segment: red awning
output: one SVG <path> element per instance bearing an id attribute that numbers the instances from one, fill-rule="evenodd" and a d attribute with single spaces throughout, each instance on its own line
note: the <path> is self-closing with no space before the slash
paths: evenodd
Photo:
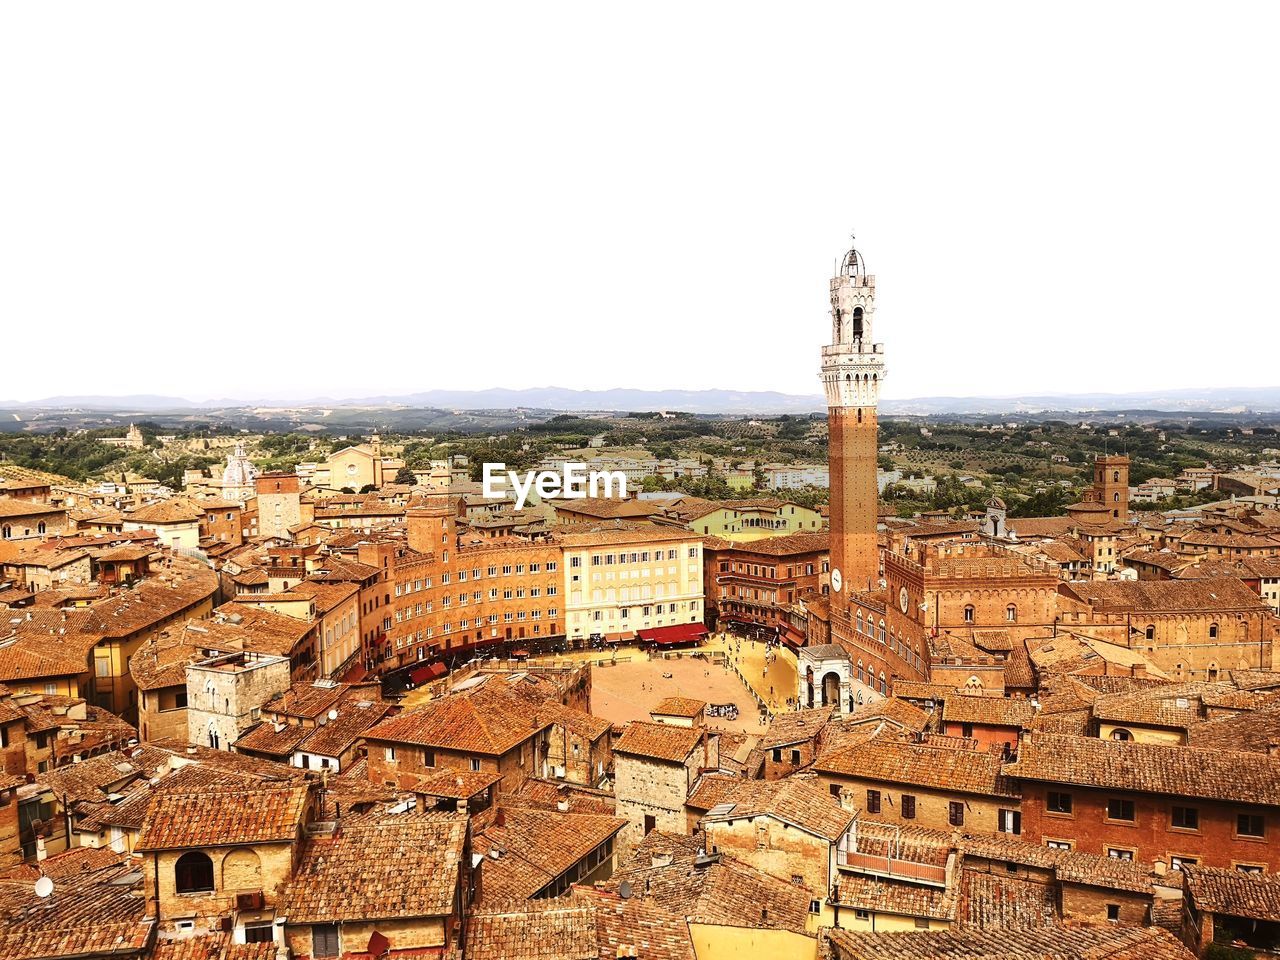
<path id="1" fill-rule="evenodd" d="M 708 632 L 707 628 L 702 623 L 687 623 L 642 630 L 637 632 L 637 639 L 646 642 L 651 642 L 661 645 L 671 645 L 696 642 L 705 637 Z"/>
<path id="2" fill-rule="evenodd" d="M 511 656 L 517 659 L 528 658 L 530 654 L 528 650 L 519 649 L 512 651 Z"/>
<path id="3" fill-rule="evenodd" d="M 416 685 L 441 677 L 447 672 L 447 667 L 442 663 L 438 662 L 416 668 L 410 672 L 409 677 L 410 681 Z"/>

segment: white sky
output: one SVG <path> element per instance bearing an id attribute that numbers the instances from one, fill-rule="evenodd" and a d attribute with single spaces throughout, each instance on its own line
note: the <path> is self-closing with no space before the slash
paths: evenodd
<path id="1" fill-rule="evenodd" d="M 829 335 L 826 281 L 852 227 L 880 288 L 876 337 L 887 345 L 890 397 L 1276 384 L 1280 61 L 1274 48 L 1280 8 L 1269 4 L 774 4 L 486 4 L 165 3 L 4 4 L 0 15 L 0 353 L 0 401 L 73 393 L 307 397 L 503 386 L 773 389 L 817 394 L 818 347 Z"/>

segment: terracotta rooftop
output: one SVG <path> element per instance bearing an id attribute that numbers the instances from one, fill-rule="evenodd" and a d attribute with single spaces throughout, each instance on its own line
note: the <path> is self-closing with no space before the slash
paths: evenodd
<path id="1" fill-rule="evenodd" d="M 705 701 L 678 696 L 671 696 L 665 698 L 652 708 L 650 713 L 656 715 L 670 716 L 693 719 L 704 711 L 707 705 Z"/>
<path id="2" fill-rule="evenodd" d="M 506 683 L 491 679 L 474 690 L 453 693 L 423 706 L 384 720 L 368 730 L 365 735 L 368 740 L 402 743 L 494 756 L 505 754 L 550 725 L 552 721 L 537 715 L 527 699 L 509 689 Z"/>
<path id="3" fill-rule="evenodd" d="M 978 960 L 1142 960 L 1193 960 L 1194 955 L 1169 932 L 1155 928 L 1107 926 L 1067 926 L 1051 925 L 1021 930 L 998 929 L 984 930 L 968 928 L 933 932 L 859 933 L 843 930 L 827 930 L 833 960 Z"/>
<path id="4" fill-rule="evenodd" d="M 571 813 L 533 808 L 503 806 L 501 818 L 494 817 L 473 839 L 473 850 L 480 855 L 488 855 L 481 881 L 487 903 L 505 897 L 521 899 L 532 896 L 554 881 L 597 848 L 617 835 L 628 821 L 613 816 Z M 495 850 L 500 854 L 495 858 L 490 856 Z"/>
<path id="5" fill-rule="evenodd" d="M 1022 699 L 976 695 L 955 692 L 944 698 L 943 719 L 949 723 L 970 723 L 982 725 L 1022 728 L 1036 713 L 1029 700 Z"/>
<path id="6" fill-rule="evenodd" d="M 154 799 L 136 849 L 141 851 L 224 846 L 292 841 L 299 836 L 310 790 L 305 784 L 289 785 L 264 785 L 251 789 L 237 788 L 189 793 L 164 792 Z"/>
<path id="7" fill-rule="evenodd" d="M 1238 579 L 1200 579 L 1196 580 L 1140 581 L 1095 581 L 1073 582 L 1062 587 L 1100 612 L 1170 612 L 1198 610 L 1211 611 L 1253 610 L 1265 607 L 1261 597 Z"/>
<path id="8" fill-rule="evenodd" d="M 855 815 L 841 807 L 837 799 L 813 780 L 790 777 L 778 780 L 752 780 L 721 775 L 708 775 L 701 778 L 686 802 L 690 810 L 707 812 L 702 821 L 728 821 L 757 816 L 770 816 L 835 842 L 845 831 Z"/>
<path id="9" fill-rule="evenodd" d="M 1280 874 L 1247 874 L 1234 869 L 1214 869 L 1197 866 L 1184 867 L 1188 890 L 1196 910 L 1270 922 L 1280 922 Z"/>
<path id="10" fill-rule="evenodd" d="M 1001 761 L 998 755 L 985 751 L 932 746 L 901 739 L 879 737 L 820 756 L 813 766 L 816 771 L 864 780 L 920 786 L 943 791 L 1005 797 L 1016 795 L 1012 786 L 1001 773 Z"/>
<path id="11" fill-rule="evenodd" d="M 695 727 L 683 727 L 639 721 L 635 721 L 628 725 L 620 738 L 614 742 L 613 749 L 615 754 L 631 755 L 674 763 L 683 763 L 702 741 L 703 731 Z"/>
<path id="12" fill-rule="evenodd" d="M 1280 758 L 1247 752 L 1228 753 L 1183 746 L 1109 741 L 1036 732 L 1023 738 L 1016 761 L 1005 766 L 1005 775 L 1020 779 L 1184 797 L 1221 800 L 1254 805 L 1280 806 Z"/>
<path id="13" fill-rule="evenodd" d="M 466 835 L 466 815 L 425 813 L 394 815 L 370 819 L 344 818 L 333 834 L 312 836 L 306 841 L 299 864 L 287 892 L 284 909 L 291 922 L 375 921 L 409 917 L 440 917 L 452 914 Z"/>

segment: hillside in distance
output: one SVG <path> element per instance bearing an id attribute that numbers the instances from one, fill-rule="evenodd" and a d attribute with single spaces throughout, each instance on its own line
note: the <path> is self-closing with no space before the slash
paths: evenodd
<path id="1" fill-rule="evenodd" d="M 124 396 L 57 396 L 35 401 L 0 403 L 0 411 L 71 410 L 149 412 L 255 408 L 429 408 L 453 410 L 649 411 L 682 411 L 691 413 L 733 415 L 804 414 L 824 411 L 825 403 L 820 394 L 800 395 L 777 392 L 716 389 L 690 390 L 652 390 L 634 389 L 580 390 L 555 386 L 523 389 L 438 390 L 348 398 L 312 397 L 252 397 L 197 400 L 144 394 Z M 1138 410 L 1235 413 L 1280 411 L 1280 387 L 1232 387 L 1224 388 L 1188 388 L 1159 391 L 1001 396 L 945 396 L 882 400 L 881 409 L 886 414 L 911 415 L 1091 412 Z"/>

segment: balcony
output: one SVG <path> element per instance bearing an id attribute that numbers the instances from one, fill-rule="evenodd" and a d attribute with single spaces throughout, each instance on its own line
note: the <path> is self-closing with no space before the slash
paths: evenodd
<path id="1" fill-rule="evenodd" d="M 945 867 L 886 856 L 840 850 L 837 854 L 837 866 L 855 872 L 911 881 L 946 888 L 946 871 Z"/>
<path id="2" fill-rule="evenodd" d="M 950 851 L 942 848 L 923 848 L 916 844 L 904 845 L 901 829 L 892 825 L 856 821 L 839 841 L 836 852 L 836 864 L 838 868 L 858 873 L 945 888 L 947 884 L 947 867 Z M 914 859 L 911 855 L 929 857 L 936 862 Z M 930 853 L 936 853 L 937 857 L 930 857 Z"/>

